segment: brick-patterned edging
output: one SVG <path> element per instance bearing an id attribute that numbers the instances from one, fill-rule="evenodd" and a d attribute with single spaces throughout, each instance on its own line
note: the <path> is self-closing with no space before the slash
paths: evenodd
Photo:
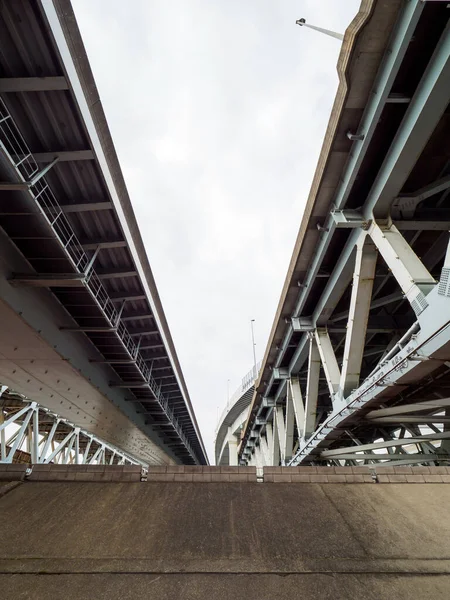
<path id="1" fill-rule="evenodd" d="M 80 481 L 103 482 L 141 482 L 142 468 L 138 465 L 68 465 L 46 464 L 33 465 L 31 472 L 26 479 L 30 481 Z"/>
<path id="2" fill-rule="evenodd" d="M 165 482 L 169 481 L 180 482 L 257 482 L 256 467 L 248 466 L 241 467 L 219 466 L 182 466 L 175 465 L 171 466 L 148 466 L 147 482 Z"/>
<path id="3" fill-rule="evenodd" d="M 450 467 L 398 466 L 384 466 L 380 465 L 351 467 L 298 466 L 294 467 L 263 467 L 263 477 L 258 480 L 256 467 L 203 466 L 153 466 L 143 469 L 138 465 L 68 465 L 40 464 L 31 466 L 22 464 L 0 464 L 0 481 L 55 481 L 124 482 L 193 482 L 204 483 L 227 482 L 306 483 L 339 483 L 450 483 Z"/>
<path id="4" fill-rule="evenodd" d="M 390 466 L 375 465 L 371 466 L 343 467 L 300 466 L 292 467 L 264 467 L 264 482 L 283 483 L 401 483 L 450 483 L 450 467 L 402 466 Z"/>
<path id="5" fill-rule="evenodd" d="M 8 464 L 2 463 L 0 466 L 0 481 L 23 481 L 25 477 L 27 469 L 30 467 L 26 464 Z"/>

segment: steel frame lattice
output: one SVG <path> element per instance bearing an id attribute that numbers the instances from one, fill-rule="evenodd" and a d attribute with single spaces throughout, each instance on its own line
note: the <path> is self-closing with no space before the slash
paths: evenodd
<path id="1" fill-rule="evenodd" d="M 122 452 L 119 448 L 76 426 L 47 409 L 17 393 L 12 392 L 3 385 L 0 395 L 0 463 L 21 462 L 35 464 L 47 463 L 64 464 L 140 464 L 146 468 L 146 464 Z"/>

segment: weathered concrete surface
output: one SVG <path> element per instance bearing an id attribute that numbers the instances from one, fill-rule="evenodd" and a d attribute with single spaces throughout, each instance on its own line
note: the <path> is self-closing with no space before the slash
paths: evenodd
<path id="1" fill-rule="evenodd" d="M 292 575 L 281 577 L 277 575 L 220 576 L 216 575 L 140 575 L 117 574 L 113 575 L 52 576 L 40 575 L 19 576 L 15 575 L 0 576 L 0 598 L 24 599 L 107 600 L 155 599 L 162 600 L 232 600 L 236 599 L 251 600 L 271 598 L 278 600 L 306 599 L 323 600 L 378 600 L 386 598 L 398 600 L 437 599 L 448 599 L 448 578 L 441 576 L 416 576 L 406 577 L 375 575 Z"/>
<path id="2" fill-rule="evenodd" d="M 2 532 L 0 548 L 0 598 L 178 598 L 216 599 L 240 597 L 251 598 L 374 598 L 450 598 L 450 484 L 341 484 L 169 483 L 24 482 L 1 498 Z"/>

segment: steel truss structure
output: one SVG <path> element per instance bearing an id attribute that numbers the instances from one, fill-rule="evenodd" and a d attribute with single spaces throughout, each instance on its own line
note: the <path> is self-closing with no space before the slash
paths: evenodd
<path id="1" fill-rule="evenodd" d="M 351 465 L 376 463 L 415 464 L 450 464 L 450 261 L 449 230 L 450 158 L 448 105 L 450 101 L 450 25 L 446 6 L 416 1 L 404 4 L 358 128 L 358 137 L 352 136 L 347 162 L 339 173 L 326 216 L 321 223 L 307 222 L 314 248 L 301 276 L 291 267 L 288 276 L 289 292 L 294 299 L 288 307 L 287 295 L 280 303 L 280 316 L 273 327 L 279 338 L 270 340 L 240 449 L 240 464 L 273 465 L 295 465 L 308 462 L 320 464 Z M 408 66 L 418 52 L 427 57 L 412 82 Z M 409 89 L 402 103 L 389 101 L 399 97 L 399 84 Z M 428 25 L 438 17 L 441 25 L 431 31 Z M 298 248 L 293 260 L 306 262 Z M 433 36 L 422 48 L 425 32 Z M 414 36 L 417 46 L 409 45 Z"/>
<path id="2" fill-rule="evenodd" d="M 30 464 L 46 463 L 65 464 L 139 464 L 146 465 L 127 455 L 119 449 L 74 425 L 45 408 L 4 387 L 0 396 L 0 463 L 9 463 L 18 462 Z"/>

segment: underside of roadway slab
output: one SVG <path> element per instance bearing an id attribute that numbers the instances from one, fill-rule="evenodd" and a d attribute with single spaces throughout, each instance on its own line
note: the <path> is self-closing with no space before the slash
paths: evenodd
<path id="1" fill-rule="evenodd" d="M 450 484 L 366 484 L 148 483 L 24 482 L 0 498 L 2 531 L 0 549 L 0 598 L 67 599 L 211 599 L 253 598 L 300 599 L 446 599 L 450 597 Z"/>

